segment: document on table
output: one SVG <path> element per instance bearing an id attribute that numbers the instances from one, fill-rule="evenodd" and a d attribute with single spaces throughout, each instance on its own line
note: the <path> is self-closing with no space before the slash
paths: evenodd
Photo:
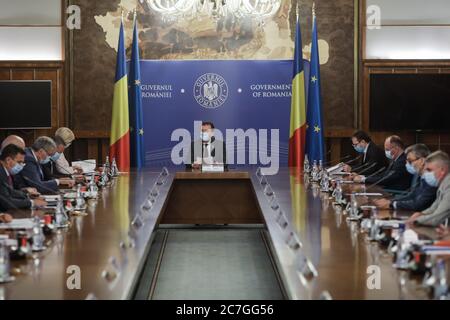
<path id="1" fill-rule="evenodd" d="M 8 223 L 0 223 L 0 229 L 32 229 L 33 227 L 33 220 L 28 218 L 29 219 L 14 219 L 12 222 Z"/>
<path id="2" fill-rule="evenodd" d="M 76 166 L 81 167 L 81 168 L 83 171 L 83 173 L 93 173 L 95 172 L 96 164 L 96 160 L 94 159 L 90 159 L 88 160 L 76 161 L 72 162 L 72 166 Z"/>

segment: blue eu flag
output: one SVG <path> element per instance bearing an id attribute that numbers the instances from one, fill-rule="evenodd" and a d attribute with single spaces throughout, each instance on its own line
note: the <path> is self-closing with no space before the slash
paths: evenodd
<path id="1" fill-rule="evenodd" d="M 129 78 L 129 114 L 130 136 L 130 154 L 131 152 L 130 163 L 131 167 L 141 168 L 145 166 L 144 137 L 142 101 L 140 75 L 140 64 L 138 40 L 137 22 L 135 18 L 133 34 L 133 39 L 131 59 L 128 80 Z"/>
<path id="2" fill-rule="evenodd" d="M 306 146 L 306 153 L 308 156 L 309 161 L 320 160 L 325 161 L 324 142 L 324 132 L 322 117 L 321 87 L 320 82 L 320 65 L 318 45 L 318 39 L 316 18 L 313 14 L 313 32 L 312 37 L 311 58 L 309 82 L 308 94 L 307 115 Z"/>

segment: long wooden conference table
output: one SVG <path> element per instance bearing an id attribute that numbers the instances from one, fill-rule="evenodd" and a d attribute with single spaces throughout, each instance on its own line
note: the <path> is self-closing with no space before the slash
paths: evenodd
<path id="1" fill-rule="evenodd" d="M 329 195 L 306 183 L 302 177 L 296 177 L 287 169 L 283 169 L 275 176 L 263 176 L 256 172 L 256 168 L 240 169 L 222 173 L 207 173 L 170 170 L 167 176 L 162 175 L 159 168 L 124 174 L 114 180 L 111 185 L 100 191 L 98 200 L 88 202 L 87 215 L 72 217 L 72 226 L 66 230 L 61 230 L 47 239 L 48 248 L 25 261 L 14 261 L 12 273 L 17 277 L 14 282 L 0 285 L 0 298 L 7 299 L 133 299 L 154 235 L 160 224 L 262 224 L 267 241 L 286 299 L 427 299 L 427 294 L 420 286 L 420 279 L 410 278 L 407 272 L 395 270 L 392 265 L 392 257 L 375 243 L 369 242 L 357 223 L 348 221 L 344 212 L 335 208 Z M 374 265 L 381 268 L 381 289 L 369 289 L 367 285 L 368 267 Z M 81 271 L 81 289 L 69 289 L 67 282 L 75 267 Z M 435 237 L 434 231 L 429 229 L 417 229 L 418 233 L 431 238 Z M 30 217 L 31 211 L 14 212 L 16 217 Z M 393 215 L 397 213 L 387 211 L 380 214 Z"/>

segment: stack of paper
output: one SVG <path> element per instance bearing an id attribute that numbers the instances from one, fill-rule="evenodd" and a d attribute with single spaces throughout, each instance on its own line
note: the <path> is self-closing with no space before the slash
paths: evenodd
<path id="1" fill-rule="evenodd" d="M 93 173 L 95 172 L 96 164 L 96 160 L 94 159 L 88 159 L 90 160 L 76 161 L 72 162 L 72 166 L 77 166 L 83 169 L 83 173 Z"/>
<path id="2" fill-rule="evenodd" d="M 0 229 L 32 229 L 33 227 L 33 220 L 31 219 L 14 219 L 12 222 L 8 223 L 0 223 Z"/>

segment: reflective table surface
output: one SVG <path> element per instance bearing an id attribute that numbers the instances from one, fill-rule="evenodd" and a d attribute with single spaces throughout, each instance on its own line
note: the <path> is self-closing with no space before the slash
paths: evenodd
<path id="1" fill-rule="evenodd" d="M 375 243 L 369 241 L 356 222 L 348 221 L 344 212 L 333 204 L 329 194 L 324 193 L 304 181 L 303 177 L 296 177 L 287 169 L 281 169 L 277 175 L 263 177 L 256 174 L 256 167 L 229 173 L 231 177 L 250 179 L 258 205 L 264 220 L 267 238 L 288 298 L 295 299 L 427 299 L 427 292 L 420 288 L 420 279 L 411 278 L 407 272 L 395 270 L 392 265 L 392 257 Z M 87 216 L 73 217 L 71 229 L 59 231 L 47 239 L 48 248 L 25 261 L 12 261 L 12 273 L 17 277 L 14 282 L 0 285 L 0 298 L 7 299 L 130 299 L 147 256 L 153 234 L 170 194 L 174 179 L 178 172 L 178 179 L 188 179 L 190 175 L 172 169 L 167 176 L 161 176 L 161 168 L 123 174 L 114 180 L 111 185 L 100 191 L 99 200 L 88 202 Z M 380 270 L 381 284 L 379 290 L 367 285 L 372 270 Z M 424 238 L 435 238 L 434 229 L 416 229 Z M 72 276 L 74 271 L 80 270 L 81 289 L 72 288 L 76 280 Z M 16 217 L 30 217 L 31 211 L 16 212 Z M 380 215 L 405 215 L 411 214 L 386 211 Z M 356 186 L 346 186 L 348 193 L 361 187 Z M 209 173 L 205 178 L 215 179 L 214 173 Z"/>

